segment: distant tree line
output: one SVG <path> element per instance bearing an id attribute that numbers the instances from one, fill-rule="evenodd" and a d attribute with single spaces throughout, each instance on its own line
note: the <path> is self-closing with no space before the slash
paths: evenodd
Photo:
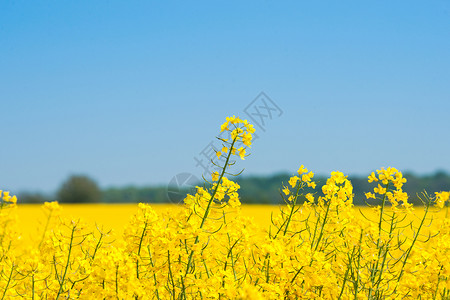
<path id="1" fill-rule="evenodd" d="M 148 203 L 179 203 L 185 194 L 195 192 L 194 187 L 184 188 L 177 187 L 176 191 L 180 197 L 171 197 L 171 187 L 163 186 L 153 186 L 139 187 L 133 186 L 108 188 L 101 191 L 95 181 L 86 176 L 76 175 L 68 178 L 53 197 L 35 193 L 19 193 L 19 203 L 40 203 L 57 200 L 61 203 L 137 203 L 141 202 Z M 270 176 L 243 176 L 235 179 L 241 187 L 239 192 L 243 204 L 279 204 L 284 203 L 280 194 L 283 184 L 287 186 L 290 174 L 277 174 Z M 450 174 L 440 171 L 430 175 L 420 176 L 410 173 L 404 173 L 407 182 L 402 189 L 410 196 L 409 202 L 417 205 L 421 203 L 419 198 L 422 192 L 427 191 L 430 195 L 437 191 L 450 191 Z M 354 205 L 364 205 L 366 200 L 364 193 L 373 190 L 375 184 L 367 182 L 367 177 L 349 176 L 353 186 L 355 195 L 354 200 Z M 326 181 L 326 177 L 317 176 L 313 179 L 317 182 L 317 189 L 306 189 L 305 192 L 315 193 L 322 196 L 321 187 Z"/>
<path id="2" fill-rule="evenodd" d="M 286 174 L 280 174 L 272 176 L 264 177 L 259 176 L 245 177 L 239 179 L 241 202 L 255 204 L 259 203 L 266 204 L 278 204 L 283 203 L 280 193 L 281 183 L 287 186 L 290 175 Z M 434 192 L 445 191 L 450 191 L 450 174 L 440 171 L 431 175 L 419 176 L 412 173 L 405 173 L 404 175 L 407 180 L 403 187 L 403 191 L 407 192 L 409 196 L 409 202 L 418 205 L 422 204 L 420 198 L 423 192 L 434 195 Z M 366 201 L 365 192 L 372 192 L 376 184 L 368 182 L 367 176 L 349 176 L 349 180 L 352 182 L 354 195 L 354 205 L 365 205 Z M 313 179 L 317 184 L 316 190 L 307 189 L 306 192 L 316 193 L 319 196 L 323 195 L 321 189 L 328 177 L 317 176 Z"/>

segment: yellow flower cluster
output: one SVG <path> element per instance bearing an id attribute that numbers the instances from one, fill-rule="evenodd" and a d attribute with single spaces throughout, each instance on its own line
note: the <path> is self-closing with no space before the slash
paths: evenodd
<path id="1" fill-rule="evenodd" d="M 370 198 L 377 199 L 376 194 L 380 195 L 383 203 L 387 200 L 389 201 L 393 208 L 397 208 L 400 203 L 402 207 L 407 209 L 411 211 L 413 209 L 412 205 L 408 201 L 408 196 L 402 189 L 403 185 L 407 180 L 404 178 L 402 173 L 395 168 L 389 167 L 386 169 L 383 168 L 377 171 L 377 175 L 373 171 L 368 178 L 368 183 L 375 182 L 379 182 L 377 186 L 374 189 L 374 193 L 369 192 L 365 194 L 368 200 Z"/>
<path id="2" fill-rule="evenodd" d="M 236 155 L 236 152 L 243 161 L 246 155 L 246 151 L 247 147 L 251 147 L 252 139 L 252 135 L 255 131 L 253 125 L 246 120 L 242 120 L 238 117 L 232 116 L 234 117 L 227 117 L 225 122 L 221 126 L 221 132 L 229 132 L 229 138 L 219 138 L 224 144 L 221 150 L 216 152 L 216 154 L 219 159 L 226 154 L 227 158 L 231 155 Z M 238 148 L 238 143 L 242 143 L 242 146 Z M 229 154 L 227 157 L 227 152 Z"/>
<path id="3" fill-rule="evenodd" d="M 306 186 L 315 189 L 316 183 L 311 179 L 315 176 L 313 172 L 308 173 L 308 169 L 301 165 L 297 172 L 299 176 L 295 175 L 289 178 L 289 184 L 294 191 L 293 193 L 287 186 L 283 186 L 283 193 L 289 198 L 285 199 L 282 194 L 284 200 L 288 205 L 292 203 L 295 205 L 300 194 L 298 193 Z M 305 196 L 308 201 L 313 202 L 313 195 L 309 193 L 305 195 Z"/>
<path id="4" fill-rule="evenodd" d="M 210 190 L 206 190 L 205 188 L 197 186 L 195 195 L 188 195 L 184 200 L 185 205 L 193 206 L 197 206 L 197 210 L 201 210 L 203 207 L 207 206 L 210 201 L 217 205 L 225 205 L 227 204 L 232 207 L 237 207 L 241 205 L 239 198 L 238 189 L 241 187 L 236 183 L 223 176 L 219 184 L 219 182 L 213 182 Z M 218 179 L 214 180 L 215 176 L 213 172 L 213 180 L 218 181 Z M 214 196 L 210 193 L 213 192 Z"/>
<path id="5" fill-rule="evenodd" d="M 283 186 L 281 194 L 286 203 L 271 219 L 272 223 L 268 228 L 257 228 L 251 220 L 240 214 L 239 185 L 224 176 L 227 162 L 221 172 L 215 172 L 203 187 L 197 187 L 195 195 L 186 195 L 184 210 L 158 215 L 149 204 L 141 204 L 120 238 L 100 227 L 91 228 L 79 220 L 62 218 L 57 202 L 44 204 L 48 219 L 29 247 L 23 244 L 15 220 L 15 197 L 6 192 L 1 193 L 0 228 L 0 299 L 24 298 L 29 299 L 450 299 L 450 218 L 438 220 L 433 227 L 429 227 L 433 211 L 431 204 L 443 208 L 449 200 L 449 192 L 438 192 L 433 197 L 423 194 L 425 206 L 421 217 L 409 219 L 410 208 L 401 189 L 405 180 L 400 172 L 393 168 L 379 170 L 369 176 L 369 181 L 378 183 L 373 195 L 380 203 L 372 215 L 361 215 L 353 207 L 353 186 L 343 172 L 333 172 L 317 192 L 311 193 L 318 183 L 313 182 L 314 173 L 301 166 L 296 175 L 290 178 L 288 186 Z M 253 127 L 230 117 L 222 127 L 224 131 L 237 124 L 244 124 L 245 129 Z M 245 133 L 236 131 L 232 142 Z"/>
<path id="6" fill-rule="evenodd" d="M 159 216 L 148 204 L 140 204 L 137 213 L 126 228 L 122 239 L 114 239 L 110 233 L 88 227 L 80 221 L 61 218 L 58 213 L 61 209 L 56 202 L 45 204 L 49 219 L 42 235 L 37 236 L 32 247 L 22 246 L 12 222 L 14 210 L 2 215 L 1 226 L 0 294 L 5 300 L 19 297 L 31 299 L 155 299 L 187 298 L 230 299 L 309 299 L 313 298 L 332 299 L 346 298 L 375 299 L 384 298 L 397 299 L 438 298 L 447 299 L 450 291 L 450 264 L 446 258 L 450 252 L 450 219 L 440 220 L 426 236 L 422 237 L 423 223 L 404 225 L 404 212 L 386 207 L 382 219 L 380 232 L 378 222 L 359 217 L 352 207 L 352 185 L 342 173 L 334 172 L 322 187 L 324 194 L 315 201 L 291 202 L 282 208 L 279 214 L 274 216 L 269 231 L 254 226 L 251 221 L 227 206 L 215 206 L 214 211 L 203 224 L 203 211 L 197 211 L 187 204 L 184 211 Z M 205 189 L 197 193 L 209 199 Z M 446 194 L 439 193 L 439 198 L 448 201 Z M 298 198 L 303 194 L 295 192 Z"/>
<path id="7" fill-rule="evenodd" d="M 440 208 L 443 208 L 446 202 L 449 200 L 450 196 L 450 192 L 444 192 L 440 191 L 442 192 L 435 192 L 435 198 L 436 206 Z"/>
<path id="8" fill-rule="evenodd" d="M 10 205 L 15 205 L 17 202 L 17 197 L 15 195 L 11 196 L 10 197 L 10 193 L 8 191 L 4 191 L 0 190 L 0 198 L 2 202 L 1 206 L 2 205 L 3 207 L 3 203 L 8 203 Z"/>

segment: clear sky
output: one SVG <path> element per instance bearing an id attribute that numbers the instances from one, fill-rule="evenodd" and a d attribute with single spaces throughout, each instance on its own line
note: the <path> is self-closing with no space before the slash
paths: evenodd
<path id="1" fill-rule="evenodd" d="M 408 1 L 27 1 L 0 1 L 0 8 L 0 189 L 52 192 L 71 174 L 88 174 L 102 186 L 166 184 L 178 173 L 189 172 L 198 176 L 203 172 L 193 160 L 214 138 L 226 116 L 233 114 L 246 117 L 244 110 L 260 92 L 265 92 L 283 112 L 266 121 L 265 132 L 260 130 L 249 157 L 239 164 L 247 175 L 296 171 L 301 163 L 321 175 L 337 169 L 347 174 L 366 175 L 377 168 L 391 166 L 421 174 L 450 169 L 450 1 Z"/>

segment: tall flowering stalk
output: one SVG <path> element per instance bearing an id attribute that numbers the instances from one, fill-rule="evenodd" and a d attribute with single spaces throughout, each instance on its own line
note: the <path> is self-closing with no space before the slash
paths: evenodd
<path id="1" fill-rule="evenodd" d="M 239 200 L 239 196 L 237 192 L 239 185 L 229 180 L 225 175 L 232 164 L 231 158 L 234 154 L 238 156 L 244 161 L 246 154 L 246 150 L 251 147 L 252 135 L 255 131 L 252 125 L 246 120 L 242 120 L 238 117 L 227 117 L 225 122 L 221 126 L 221 132 L 228 132 L 228 138 L 218 138 L 222 143 L 222 150 L 216 151 L 217 159 L 225 159 L 223 165 L 216 165 L 221 168 L 220 172 L 215 172 L 211 174 L 212 182 L 207 182 L 211 187 L 207 190 L 197 186 L 197 194 L 193 196 L 188 195 L 184 201 L 190 208 L 193 213 L 202 219 L 198 228 L 201 231 L 209 217 L 213 205 L 217 205 L 222 208 L 227 205 L 233 207 L 237 207 L 241 204 Z M 185 277 L 191 272 L 193 261 L 194 250 L 193 248 L 190 252 L 186 268 Z M 197 234 L 192 247 L 195 248 L 201 239 Z M 185 291 L 185 287 L 182 290 L 182 296 L 186 298 Z"/>

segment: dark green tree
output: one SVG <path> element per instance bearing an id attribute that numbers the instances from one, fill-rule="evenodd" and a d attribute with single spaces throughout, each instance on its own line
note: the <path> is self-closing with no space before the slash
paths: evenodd
<path id="1" fill-rule="evenodd" d="M 57 193 L 57 200 L 61 203 L 95 203 L 101 201 L 101 192 L 95 181 L 86 176 L 82 175 L 72 175 L 64 182 L 60 188 Z"/>
<path id="2" fill-rule="evenodd" d="M 21 204 L 22 203 L 38 204 L 42 204 L 45 202 L 49 202 L 53 200 L 53 199 L 46 195 L 40 193 L 28 192 L 21 192 L 23 193 L 19 193 L 18 198 Z"/>

